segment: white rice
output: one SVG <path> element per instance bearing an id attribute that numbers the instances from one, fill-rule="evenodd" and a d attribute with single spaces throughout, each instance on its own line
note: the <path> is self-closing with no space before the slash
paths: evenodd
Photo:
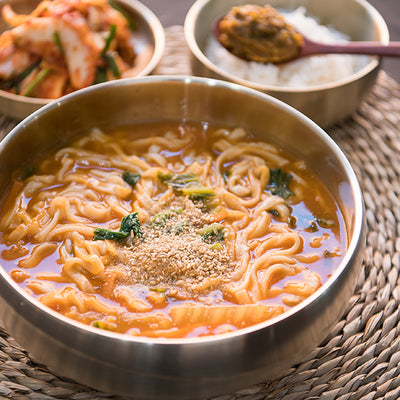
<path id="1" fill-rule="evenodd" d="M 260 84 L 275 86 L 296 87 L 313 86 L 332 82 L 343 79 L 358 71 L 368 64 L 370 57 L 364 56 L 340 55 L 327 55 L 306 57 L 281 65 L 267 64 L 244 61 L 234 56 L 221 46 L 214 37 L 210 37 L 205 51 L 206 55 L 213 63 L 226 72 L 241 79 Z M 316 17 L 306 16 L 306 11 L 303 6 L 293 11 L 279 10 L 280 14 L 284 16 L 286 20 L 302 34 L 312 40 L 328 43 L 347 42 L 351 38 L 331 27 L 320 25 Z"/>

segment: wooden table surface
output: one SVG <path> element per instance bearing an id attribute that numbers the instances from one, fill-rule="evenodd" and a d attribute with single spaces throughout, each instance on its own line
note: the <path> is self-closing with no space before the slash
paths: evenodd
<path id="1" fill-rule="evenodd" d="M 183 25 L 185 16 L 190 7 L 194 2 L 194 0 L 141 0 L 147 6 L 157 15 L 164 27 L 167 27 L 173 25 Z M 400 41 L 400 0 L 368 0 L 381 14 L 388 24 L 391 41 Z M 383 68 L 388 74 L 399 82 L 400 82 L 400 59 L 389 58 L 385 58 L 383 62 Z M 324 2 L 328 0 L 320 0 Z M 266 4 L 269 2 L 266 0 Z"/>

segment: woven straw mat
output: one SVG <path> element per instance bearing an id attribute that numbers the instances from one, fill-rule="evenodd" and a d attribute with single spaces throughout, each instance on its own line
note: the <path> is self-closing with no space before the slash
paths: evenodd
<path id="1" fill-rule="evenodd" d="M 363 267 L 355 293 L 349 302 L 347 310 L 323 343 L 299 364 L 292 367 L 278 378 L 235 393 L 219 396 L 217 400 L 247 400 L 270 399 L 299 400 L 305 399 L 342 400 L 371 400 L 376 399 L 395 400 L 400 399 L 400 283 L 399 279 L 400 261 L 400 131 L 400 86 L 384 72 L 380 72 L 377 83 L 373 90 L 352 118 L 327 130 L 348 157 L 359 179 L 365 198 L 368 233 Z M 115 395 L 98 392 L 72 381 L 54 375 L 17 344 L 4 329 L 0 328 L 0 399 L 72 399 L 76 400 L 93 399 L 123 399 Z M 174 26 L 166 29 L 166 46 L 165 57 L 155 73 L 162 74 L 190 74 L 187 49 L 183 40 L 182 27 Z M 0 115 L 0 139 L 17 123 Z"/>

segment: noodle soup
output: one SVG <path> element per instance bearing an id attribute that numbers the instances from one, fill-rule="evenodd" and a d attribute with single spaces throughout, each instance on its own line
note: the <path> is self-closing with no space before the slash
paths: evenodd
<path id="1" fill-rule="evenodd" d="M 345 251 L 346 241 L 342 216 L 329 191 L 305 164 L 275 145 L 263 142 L 242 128 L 231 129 L 199 124 L 159 122 L 132 126 L 109 132 L 94 130 L 87 136 L 45 158 L 32 167 L 19 172 L 2 203 L 0 219 L 0 262 L 14 280 L 42 303 L 68 317 L 95 327 L 136 336 L 181 338 L 220 334 L 256 324 L 281 314 L 313 294 L 327 279 L 340 262 Z"/>

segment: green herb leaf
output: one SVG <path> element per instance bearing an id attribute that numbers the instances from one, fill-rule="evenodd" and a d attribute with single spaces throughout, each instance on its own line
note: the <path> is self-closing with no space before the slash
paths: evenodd
<path id="1" fill-rule="evenodd" d="M 20 177 L 19 179 L 21 180 L 25 180 L 32 176 L 36 173 L 36 167 L 32 165 L 28 165 L 24 167 Z"/>
<path id="2" fill-rule="evenodd" d="M 275 209 L 269 209 L 268 212 L 270 214 L 273 216 L 278 218 L 279 217 L 280 217 L 279 211 Z"/>
<path id="3" fill-rule="evenodd" d="M 340 257 L 340 254 L 334 251 L 332 252 L 326 249 L 324 252 L 324 257 L 327 258 Z"/>
<path id="4" fill-rule="evenodd" d="M 142 237 L 143 233 L 138 216 L 138 212 L 134 212 L 136 213 L 129 214 L 122 219 L 121 223 L 120 232 L 125 232 L 128 236 L 132 231 L 136 237 Z"/>
<path id="5" fill-rule="evenodd" d="M 127 215 L 121 220 L 121 224 L 119 232 L 103 228 L 96 228 L 94 231 L 94 235 L 93 240 L 112 240 L 120 242 L 127 238 L 131 232 L 137 237 L 142 237 L 143 233 L 138 216 L 137 212 Z"/>
<path id="6" fill-rule="evenodd" d="M 311 233 L 319 231 L 319 227 L 327 229 L 331 229 L 335 227 L 336 225 L 334 221 L 329 219 L 323 219 L 315 216 L 315 220 L 311 222 L 310 223 L 309 227 L 305 228 L 305 232 L 306 231 Z"/>
<path id="7" fill-rule="evenodd" d="M 122 175 L 123 180 L 127 183 L 133 188 L 134 188 L 140 179 L 141 177 L 141 175 L 137 173 L 128 172 L 124 172 Z"/>
<path id="8" fill-rule="evenodd" d="M 318 231 L 319 230 L 317 225 L 315 221 L 312 221 L 309 226 L 310 227 L 305 228 L 305 232 L 306 231 L 310 233 L 313 233 Z"/>
<path id="9" fill-rule="evenodd" d="M 297 221 L 296 217 L 292 216 L 290 216 L 288 222 L 289 228 L 294 229 L 296 229 Z"/>
<path id="10" fill-rule="evenodd" d="M 275 169 L 270 169 L 270 179 L 266 189 L 270 190 L 273 195 L 277 195 L 283 198 L 283 199 L 287 199 L 289 196 L 293 196 L 294 194 L 288 187 L 290 182 L 293 178 L 292 175 L 283 171 L 279 168 Z"/>
<path id="11" fill-rule="evenodd" d="M 173 174 L 171 173 L 163 174 L 159 171 L 158 176 L 160 181 L 172 187 L 176 191 L 180 193 L 189 197 L 194 200 L 198 200 L 207 199 L 216 195 L 214 191 L 210 188 L 202 186 L 196 175 L 192 173 L 182 174 Z"/>
<path id="12" fill-rule="evenodd" d="M 125 239 L 129 236 L 129 233 L 112 231 L 104 228 L 96 228 L 94 231 L 94 235 L 93 240 L 113 240 L 119 242 Z"/>
<path id="13" fill-rule="evenodd" d="M 227 182 L 229 177 L 232 175 L 232 171 L 230 170 L 225 170 L 222 175 L 223 175 L 224 182 Z"/>
<path id="14" fill-rule="evenodd" d="M 336 225 L 334 221 L 329 219 L 316 218 L 316 221 L 320 227 L 328 229 L 332 229 Z"/>

